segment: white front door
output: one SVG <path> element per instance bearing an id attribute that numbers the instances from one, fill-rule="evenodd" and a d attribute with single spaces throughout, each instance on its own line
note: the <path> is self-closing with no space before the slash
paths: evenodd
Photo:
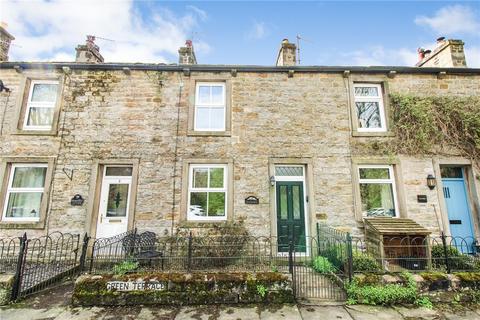
<path id="1" fill-rule="evenodd" d="M 111 237 L 127 231 L 132 177 L 132 167 L 109 166 L 105 166 L 102 181 L 99 208 L 96 238 L 100 238 Z"/>

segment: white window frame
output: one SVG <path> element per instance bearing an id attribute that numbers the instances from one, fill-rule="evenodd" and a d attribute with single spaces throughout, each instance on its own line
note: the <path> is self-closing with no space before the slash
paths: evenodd
<path id="1" fill-rule="evenodd" d="M 188 186 L 187 213 L 187 220 L 194 221 L 200 221 L 204 220 L 215 221 L 223 221 L 227 220 L 228 212 L 228 172 L 228 164 L 190 164 L 189 167 L 188 182 Z M 191 193 L 193 192 L 207 192 L 207 215 L 208 213 L 208 192 L 225 192 L 225 216 L 198 216 L 190 214 L 190 209 Z M 223 168 L 224 171 L 223 188 L 193 188 L 193 170 L 196 168 L 208 169 L 215 168 Z M 207 185 L 209 185 L 210 179 L 210 173 L 208 176 Z"/>
<path id="2" fill-rule="evenodd" d="M 386 123 L 385 110 L 383 98 L 382 84 L 364 83 L 354 83 L 353 89 L 354 103 L 354 108 L 356 116 L 357 131 L 362 132 L 386 132 L 387 130 Z M 356 102 L 378 102 L 379 108 L 381 127 L 379 128 L 361 128 L 359 125 L 359 116 L 356 104 Z M 377 92 L 379 93 L 378 97 L 366 96 L 355 96 L 355 88 L 362 87 L 377 88 Z"/>
<path id="3" fill-rule="evenodd" d="M 53 113 L 55 110 L 56 104 L 58 97 L 59 81 L 53 80 L 32 80 L 30 84 L 29 92 L 26 104 L 25 111 L 23 127 L 24 130 L 44 131 L 48 131 L 52 129 L 54 119 L 54 115 L 52 112 L 52 124 L 48 126 L 44 125 L 39 126 L 37 125 L 28 125 L 28 120 L 31 108 L 34 107 L 49 108 L 53 109 Z M 53 102 L 31 102 L 34 87 L 38 84 L 57 84 L 57 94 Z"/>
<path id="4" fill-rule="evenodd" d="M 226 105 L 226 86 L 225 82 L 196 82 L 195 95 L 194 118 L 194 131 L 216 131 L 221 132 L 226 130 L 226 114 L 227 110 Z M 204 107 L 215 108 L 224 110 L 224 116 L 223 121 L 222 128 L 214 128 L 216 129 L 208 128 L 199 128 L 197 125 L 197 108 L 201 107 L 200 108 Z M 200 86 L 221 86 L 223 90 L 222 99 L 222 104 L 215 104 L 211 103 L 207 104 L 200 104 L 198 101 L 199 94 L 199 90 Z"/>
<path id="5" fill-rule="evenodd" d="M 10 175 L 8 180 L 8 184 L 4 204 L 2 220 L 5 221 L 19 221 L 38 222 L 40 219 L 42 207 L 40 204 L 40 210 L 37 217 L 7 217 L 7 212 L 10 195 L 12 193 L 27 193 L 29 192 L 42 193 L 42 197 L 41 204 L 44 201 L 43 196 L 45 193 L 45 185 L 41 188 L 13 188 L 12 185 L 15 172 L 16 168 L 29 167 L 35 167 L 48 168 L 48 164 L 40 163 L 24 163 L 20 164 L 12 164 L 10 170 Z M 44 181 L 46 182 L 46 178 L 47 171 L 45 174 Z"/>
<path id="6" fill-rule="evenodd" d="M 399 210 L 397 194 L 394 169 L 392 165 L 359 165 L 357 169 L 358 180 L 359 182 L 358 190 L 360 198 L 360 209 L 362 206 L 361 190 L 360 185 L 363 184 L 386 184 L 388 183 L 392 185 L 393 198 L 395 211 L 395 218 L 399 217 Z M 390 178 L 388 179 L 364 179 L 360 178 L 360 169 L 388 169 Z M 361 209 L 362 217 L 369 217 L 364 214 L 362 209 Z"/>

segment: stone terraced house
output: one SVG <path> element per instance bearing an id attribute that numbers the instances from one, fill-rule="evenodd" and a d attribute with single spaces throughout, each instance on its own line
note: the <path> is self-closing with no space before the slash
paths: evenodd
<path id="1" fill-rule="evenodd" d="M 357 151 L 356 145 L 375 141 L 381 144 L 393 137 L 390 97 L 391 93 L 448 96 L 480 96 L 480 69 L 466 68 L 462 41 L 440 39 L 434 52 L 419 51 L 420 60 L 416 67 L 333 67 L 296 65 L 296 47 L 284 39 L 275 66 L 216 65 L 198 65 L 190 41 L 180 51 L 179 64 L 105 63 L 92 38 L 77 48 L 76 63 L 8 61 L 8 43 L 13 37 L 0 28 L 3 40 L 0 67 L 1 92 L 0 97 L 0 170 L 1 194 L 0 237 L 21 235 L 38 236 L 57 231 L 88 234 L 94 237 L 108 237 L 135 228 L 167 235 L 185 227 L 200 232 L 205 228 L 243 220 L 251 235 L 268 236 L 294 234 L 298 237 L 315 236 L 317 222 L 323 221 L 356 235 L 363 234 L 366 218 L 382 217 L 410 219 L 437 235 L 443 229 L 448 235 L 479 236 L 479 173 L 471 161 L 452 149 L 450 155 L 420 156 L 393 155 L 381 156 Z"/>

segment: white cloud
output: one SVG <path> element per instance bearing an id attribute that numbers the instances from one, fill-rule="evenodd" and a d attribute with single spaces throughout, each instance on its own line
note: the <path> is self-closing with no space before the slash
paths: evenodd
<path id="1" fill-rule="evenodd" d="M 449 35 L 457 33 L 466 33 L 480 35 L 480 23 L 475 15 L 475 11 L 471 7 L 462 5 L 453 5 L 444 7 L 436 11 L 434 15 L 430 17 L 426 16 L 420 16 L 416 17 L 415 22 L 417 25 L 429 27 L 440 35 Z"/>
<path id="2" fill-rule="evenodd" d="M 415 51 L 404 48 L 392 49 L 387 49 L 380 45 L 376 45 L 368 49 L 363 49 L 350 52 L 341 53 L 342 60 L 346 62 L 341 64 L 346 65 L 353 65 L 374 66 L 387 65 L 394 66 L 399 65 L 414 66 L 417 61 L 417 55 Z"/>
<path id="3" fill-rule="evenodd" d="M 480 68 L 480 46 L 473 46 L 471 47 L 465 46 L 464 51 L 465 49 L 465 54 L 467 65 L 467 67 L 472 68 Z"/>
<path id="4" fill-rule="evenodd" d="M 415 49 L 401 48 L 396 48 L 388 49 L 379 45 L 377 46 L 373 46 L 368 49 L 364 49 L 348 52 L 341 54 L 341 65 L 380 66 L 415 66 L 418 60 L 418 56 Z M 465 46 L 465 55 L 468 68 L 480 68 L 480 46 Z M 437 44 L 433 43 L 429 43 L 420 47 L 433 50 Z M 325 61 L 324 57 L 321 61 Z"/>
<path id="5" fill-rule="evenodd" d="M 166 9 L 151 8 L 142 14 L 133 4 L 133 0 L 117 1 L 95 1 L 89 0 L 75 1 L 53 0 L 51 1 L 31 1 L 25 2 L 9 1 L 2 2 L 2 9 L 0 15 L 0 20 L 8 23 L 8 29 L 16 38 L 10 52 L 11 60 L 37 60 L 72 61 L 75 57 L 75 46 L 84 43 L 86 34 L 90 34 L 115 40 L 114 42 L 98 39 L 97 43 L 100 47 L 101 52 L 107 62 L 172 62 L 179 48 L 201 21 L 207 18 L 206 12 L 196 7 L 189 6 L 184 14 L 179 16 Z M 195 48 L 197 52 L 208 52 L 211 48 L 206 42 L 196 41 Z"/>
<path id="6" fill-rule="evenodd" d="M 187 8 L 188 9 L 196 13 L 202 21 L 204 21 L 208 19 L 208 15 L 207 12 L 197 7 L 192 5 L 188 5 Z"/>
<path id="7" fill-rule="evenodd" d="M 268 31 L 265 23 L 263 22 L 254 22 L 250 30 L 247 35 L 247 38 L 257 40 L 265 38 L 268 34 Z"/>

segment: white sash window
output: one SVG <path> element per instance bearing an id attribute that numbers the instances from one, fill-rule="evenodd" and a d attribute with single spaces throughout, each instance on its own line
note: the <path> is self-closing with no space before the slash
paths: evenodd
<path id="1" fill-rule="evenodd" d="M 26 105 L 24 122 L 23 127 L 24 130 L 36 130 L 40 131 L 45 130 L 51 130 L 52 126 L 59 85 L 58 81 L 36 80 L 32 80 L 30 86 L 29 93 Z"/>
<path id="2" fill-rule="evenodd" d="M 223 82 L 218 83 L 210 82 L 200 82 L 196 84 L 195 103 L 194 128 L 195 131 L 225 131 L 226 121 L 226 108 L 225 85 Z"/>
<path id="3" fill-rule="evenodd" d="M 356 83 L 354 86 L 354 90 L 355 108 L 357 116 L 358 132 L 382 132 L 387 131 L 386 125 L 385 114 L 382 91 L 382 87 L 380 84 Z"/>
<path id="4" fill-rule="evenodd" d="M 209 164 L 203 165 L 191 164 L 189 170 L 189 181 L 188 204 L 188 220 L 227 220 L 227 165 L 219 164 Z"/>
<path id="5" fill-rule="evenodd" d="M 4 205 L 3 218 L 4 221 L 39 221 L 42 200 L 45 189 L 45 184 L 47 164 L 12 164 L 9 177 L 6 197 L 6 201 Z"/>

